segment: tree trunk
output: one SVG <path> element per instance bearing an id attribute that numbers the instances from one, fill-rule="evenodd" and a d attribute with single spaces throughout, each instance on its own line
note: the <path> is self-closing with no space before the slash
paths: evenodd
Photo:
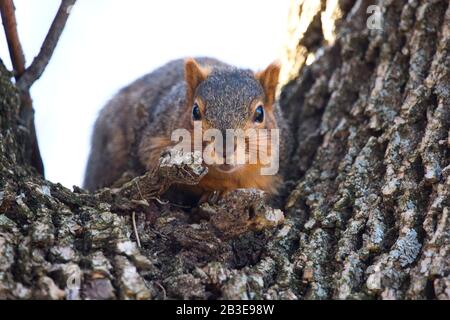
<path id="1" fill-rule="evenodd" d="M 163 299 L 167 298 L 292 299 L 358 298 L 367 299 L 450 299 L 450 55 L 450 9 L 448 1 L 379 1 L 383 19 L 380 30 L 370 30 L 367 25 L 369 1 L 323 1 L 296 2 L 293 6 L 291 43 L 284 65 L 289 67 L 286 77 L 295 76 L 282 90 L 280 102 L 291 125 L 294 146 L 283 195 L 276 199 L 286 217 L 282 226 L 267 223 L 282 214 L 267 205 L 262 194 L 253 190 L 240 190 L 212 205 L 204 205 L 191 213 L 161 201 L 157 198 L 174 176 L 163 170 L 140 178 L 119 191 L 106 189 L 92 195 L 76 187 L 74 192 L 43 180 L 21 156 L 18 93 L 10 80 L 11 76 L 0 62 L 0 298 L 91 299 Z"/>

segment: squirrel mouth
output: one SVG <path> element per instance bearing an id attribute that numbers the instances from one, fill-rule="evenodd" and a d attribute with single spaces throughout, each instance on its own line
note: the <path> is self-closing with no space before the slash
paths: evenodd
<path id="1" fill-rule="evenodd" d="M 221 165 L 215 166 L 216 169 L 221 172 L 226 173 L 231 173 L 239 169 L 242 166 L 238 165 L 223 164 Z"/>

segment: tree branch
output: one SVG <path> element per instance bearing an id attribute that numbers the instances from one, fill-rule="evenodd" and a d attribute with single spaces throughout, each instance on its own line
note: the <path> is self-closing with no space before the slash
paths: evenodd
<path id="1" fill-rule="evenodd" d="M 150 199 L 157 199 L 168 190 L 170 186 L 174 184 L 197 185 L 202 178 L 207 174 L 208 169 L 201 165 L 201 154 L 193 153 L 184 154 L 178 151 L 172 150 L 166 153 L 160 158 L 160 162 L 158 167 L 142 176 L 136 178 L 126 183 L 118 189 L 113 189 L 112 193 L 107 189 L 106 193 L 101 192 L 103 198 L 106 196 L 103 200 L 114 203 L 113 207 L 122 211 L 132 212 L 142 205 L 147 206 Z M 114 200 L 108 197 L 113 196 Z"/>
<path id="2" fill-rule="evenodd" d="M 17 24 L 15 14 L 15 8 L 12 0 L 0 0 L 0 11 L 4 28 L 5 34 L 12 63 L 16 79 L 20 78 L 20 77 L 25 71 L 25 59 L 22 47 L 19 38 L 17 30 Z"/>
<path id="3" fill-rule="evenodd" d="M 33 106 L 29 90 L 35 81 L 40 78 L 50 60 L 67 21 L 70 11 L 76 0 L 62 0 L 60 6 L 39 53 L 32 63 L 29 68 L 25 69 L 25 58 L 17 30 L 17 25 L 13 0 L 0 0 L 0 11 L 3 23 L 17 86 L 20 91 L 21 102 L 20 111 L 20 117 L 23 128 L 26 128 L 27 133 L 23 138 L 22 144 L 23 152 L 23 158 L 36 168 L 39 173 L 44 175 L 44 168 L 35 131 Z"/>
<path id="4" fill-rule="evenodd" d="M 33 61 L 29 68 L 28 67 L 19 79 L 17 85 L 20 89 L 24 91 L 29 89 L 35 81 L 39 79 L 43 73 L 51 58 L 70 14 L 70 10 L 77 0 L 62 0 L 61 4 L 51 26 L 38 55 Z"/>

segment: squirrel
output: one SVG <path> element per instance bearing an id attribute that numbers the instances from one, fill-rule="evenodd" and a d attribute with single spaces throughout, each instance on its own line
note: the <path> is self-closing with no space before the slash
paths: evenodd
<path id="1" fill-rule="evenodd" d="M 223 132 L 227 129 L 246 129 L 251 128 L 280 129 L 279 158 L 286 159 L 286 122 L 276 101 L 276 93 L 280 68 L 278 63 L 272 63 L 264 70 L 256 73 L 250 70 L 238 68 L 212 58 L 203 57 L 174 60 L 139 79 L 121 90 L 101 111 L 94 126 L 91 150 L 85 174 L 84 188 L 91 191 L 101 188 L 113 186 L 124 177 L 133 178 L 157 167 L 161 153 L 175 144 L 171 139 L 172 130 L 180 128 L 193 132 L 195 124 L 201 125 L 202 129 L 213 128 Z M 237 166 L 227 164 L 215 165 L 208 165 L 208 172 L 196 187 L 176 186 L 200 197 L 215 192 L 225 193 L 240 188 L 254 188 L 263 190 L 271 194 L 276 193 L 281 181 L 280 175 L 260 175 L 261 162 L 256 163 Z"/>

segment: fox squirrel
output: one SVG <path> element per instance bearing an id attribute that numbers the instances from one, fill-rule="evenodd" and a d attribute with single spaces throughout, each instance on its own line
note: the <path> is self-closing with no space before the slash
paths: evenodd
<path id="1" fill-rule="evenodd" d="M 144 173 L 157 165 L 162 152 L 175 144 L 171 140 L 171 134 L 175 129 L 183 128 L 193 132 L 195 123 L 200 124 L 203 129 L 212 128 L 220 130 L 233 129 L 262 128 L 268 129 L 281 128 L 279 151 L 280 159 L 285 159 L 286 147 L 286 122 L 282 117 L 280 108 L 275 102 L 275 98 L 280 66 L 276 63 L 271 64 L 263 71 L 256 73 L 249 70 L 239 69 L 215 59 L 203 57 L 194 59 L 181 59 L 170 62 L 121 90 L 101 111 L 95 124 L 92 140 L 92 146 L 85 176 L 84 187 L 92 191 L 99 188 L 111 186 L 126 173 L 131 178 Z M 209 171 L 197 187 L 185 187 L 199 196 L 216 191 L 225 192 L 240 188 L 257 188 L 275 194 L 280 181 L 279 175 L 260 175 L 261 163 L 253 164 L 246 164 L 240 167 L 225 164 L 208 166 Z"/>

